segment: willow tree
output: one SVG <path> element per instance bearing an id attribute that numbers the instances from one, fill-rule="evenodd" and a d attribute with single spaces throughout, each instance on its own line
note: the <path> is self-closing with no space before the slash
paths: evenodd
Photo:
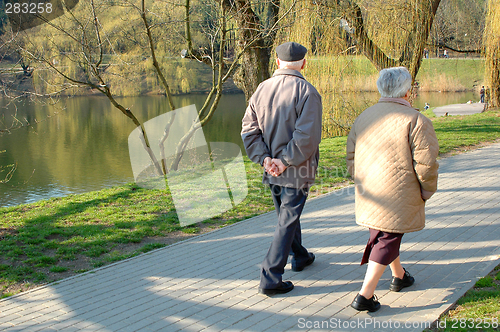
<path id="1" fill-rule="evenodd" d="M 488 100 L 489 107 L 500 107 L 500 0 L 489 0 L 488 7 L 488 11 L 485 32 L 484 38 L 486 59 L 485 66 L 485 81 L 489 91 Z"/>
<path id="2" fill-rule="evenodd" d="M 333 7 L 340 12 L 345 20 L 349 21 L 350 33 L 355 40 L 360 52 L 366 56 L 374 65 L 379 70 L 387 67 L 398 66 L 403 66 L 407 67 L 411 75 L 415 79 L 421 64 L 422 57 L 425 46 L 431 30 L 432 24 L 441 0 L 420 0 L 385 2 L 369 3 L 379 9 L 376 15 L 380 18 L 380 15 L 389 12 L 397 13 L 392 19 L 392 24 L 396 25 L 402 30 L 407 29 L 406 33 L 400 32 L 401 47 L 399 56 L 393 57 L 377 43 L 369 34 L 370 28 L 376 27 L 383 40 L 389 40 L 393 38 L 386 33 L 391 31 L 391 25 L 382 26 L 371 23 L 371 26 L 367 26 L 361 7 L 354 0 L 338 0 L 331 3 L 327 3 L 327 6 Z M 400 9 L 396 11 L 387 8 L 395 8 Z"/>
<path id="3" fill-rule="evenodd" d="M 343 0 L 326 0 L 312 1 L 297 2 L 296 15 L 290 25 L 281 31 L 278 37 L 279 42 L 289 38 L 303 43 L 311 51 L 307 54 L 312 61 L 308 61 L 304 72 L 307 77 L 318 89 L 323 97 L 323 136 L 327 137 L 347 134 L 351 125 L 361 110 L 377 101 L 378 94 L 359 94 L 364 91 L 377 91 L 375 83 L 380 69 L 392 66 L 406 66 L 415 79 L 421 64 L 422 58 L 440 0 L 397 0 L 393 1 Z"/>

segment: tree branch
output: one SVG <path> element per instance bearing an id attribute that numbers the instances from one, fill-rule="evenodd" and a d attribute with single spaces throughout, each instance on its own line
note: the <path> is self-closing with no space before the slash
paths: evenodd
<path id="1" fill-rule="evenodd" d="M 343 14 L 344 18 L 352 25 L 353 35 L 362 54 L 366 56 L 375 66 L 379 71 L 384 68 L 398 65 L 396 60 L 388 57 L 371 39 L 366 32 L 365 25 L 362 15 L 361 9 L 354 1 L 346 0 L 337 0 L 336 2 L 338 7 Z"/>
<path id="2" fill-rule="evenodd" d="M 455 48 L 447 45 L 444 43 L 439 43 L 431 45 L 431 46 L 443 48 L 459 53 L 468 53 L 481 54 L 482 52 L 482 50 L 481 49 L 477 49 L 461 50 Z"/>
<path id="3" fill-rule="evenodd" d="M 146 16 L 145 0 L 142 0 L 142 4 L 141 17 L 144 23 L 146 30 L 149 44 L 154 67 L 164 87 L 165 91 L 169 104 L 171 110 L 175 109 L 173 102 L 172 97 L 169 86 L 165 78 L 157 60 L 155 50 L 154 44 L 151 31 L 151 27 L 148 22 Z"/>
<path id="4" fill-rule="evenodd" d="M 433 23 L 434 18 L 441 0 L 417 0 L 418 7 L 413 23 L 413 27 L 408 37 L 399 61 L 400 65 L 406 66 L 414 80 L 419 70 L 421 63 L 425 46 Z"/>

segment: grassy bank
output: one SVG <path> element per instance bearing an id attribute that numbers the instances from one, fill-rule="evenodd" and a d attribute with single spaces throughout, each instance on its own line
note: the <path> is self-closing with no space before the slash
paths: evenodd
<path id="1" fill-rule="evenodd" d="M 451 59 L 439 58 L 432 59 L 424 59 L 416 79 L 419 83 L 419 87 L 420 91 L 439 91 L 446 92 L 469 91 L 473 90 L 478 92 L 484 80 L 484 60 L 480 59 L 450 58 Z"/>
<path id="2" fill-rule="evenodd" d="M 354 92 L 365 91 L 377 92 L 376 81 L 378 77 L 378 71 L 365 56 L 345 56 L 343 57 L 318 57 L 310 59 L 305 69 L 305 74 L 312 83 L 322 91 L 350 91 Z M 448 92 L 479 91 L 484 79 L 484 59 L 467 58 L 432 58 L 423 60 L 416 79 L 419 85 L 419 90 L 424 92 L 435 91 Z"/>
<path id="3" fill-rule="evenodd" d="M 478 280 L 473 287 L 461 298 L 457 302 L 451 309 L 440 317 L 435 327 L 431 330 L 427 330 L 424 332 L 448 332 L 493 331 L 500 331 L 500 264 L 486 276 Z"/>
<path id="4" fill-rule="evenodd" d="M 188 237 L 205 232 L 272 210 L 273 206 L 268 189 L 261 184 L 261 168 L 245 159 L 249 189 L 248 196 L 242 204 L 218 217 L 199 224 L 183 228 L 179 225 L 170 193 L 166 191 L 142 189 L 133 184 L 83 194 L 57 198 L 19 206 L 0 209 L 0 285 L 3 297 L 25 290 L 38 285 L 69 276 L 149 251 Z M 500 138 L 500 110 L 464 117 L 449 117 L 433 119 L 440 144 L 440 154 L 448 154 Z M 345 165 L 345 149 L 346 137 L 324 139 L 320 146 L 321 159 L 316 186 L 311 187 L 311 196 L 322 194 L 349 183 Z"/>
<path id="5" fill-rule="evenodd" d="M 320 90 L 324 93 L 334 92 L 349 92 L 370 91 L 377 92 L 376 81 L 378 76 L 378 72 L 371 62 L 364 56 L 338 56 L 334 57 L 320 56 L 316 57 L 311 56 L 304 72 L 305 76 Z M 447 91 L 451 92 L 462 91 L 478 91 L 484 79 L 484 60 L 469 58 L 432 58 L 423 60 L 417 78 L 421 91 Z M 113 66 L 115 73 L 106 78 L 113 87 L 112 92 L 118 96 L 132 96 L 152 94 L 163 94 L 163 89 L 160 85 L 152 68 L 150 60 L 136 56 L 130 56 L 126 58 L 134 65 L 134 70 L 130 70 L 130 64 L 122 64 L 121 58 L 106 56 L 104 60 L 104 64 Z M 212 73 L 209 67 L 203 64 L 184 59 L 166 58 L 161 63 L 173 94 L 206 93 L 211 89 Z M 5 79 L 12 80 L 17 89 L 30 91 L 34 89 L 39 93 L 48 93 L 57 88 L 45 84 L 63 84 L 62 78 L 54 75 L 42 68 L 38 69 L 34 66 L 35 74 L 28 78 L 22 75 L 22 69 L 19 65 L 6 63 L 0 65 L 4 70 Z M 89 95 L 97 92 L 86 89 L 75 88 L 64 92 L 70 95 Z M 238 91 L 237 87 L 230 81 L 223 86 L 228 93 Z M 76 69 L 74 62 L 68 62 L 59 65 Z"/>
<path id="6" fill-rule="evenodd" d="M 462 116 L 442 117 L 436 118 L 433 113 L 429 116 L 433 121 L 434 126 L 439 142 L 441 155 L 449 155 L 456 151 L 467 151 L 471 146 L 475 146 L 483 142 L 490 142 L 500 137 L 500 124 L 499 111 L 494 112 L 488 112 L 466 116 Z"/>

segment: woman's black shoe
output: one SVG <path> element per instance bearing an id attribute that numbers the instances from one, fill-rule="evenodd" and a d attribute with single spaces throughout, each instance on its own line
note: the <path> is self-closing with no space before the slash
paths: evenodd
<path id="1" fill-rule="evenodd" d="M 351 304 L 351 306 L 355 309 L 359 311 L 367 310 L 371 312 L 374 312 L 380 309 L 381 306 L 377 299 L 375 295 L 373 295 L 370 299 L 366 299 L 363 295 L 358 294 L 355 298 Z"/>
<path id="2" fill-rule="evenodd" d="M 393 277 L 389 288 L 391 291 L 398 292 L 403 288 L 408 287 L 414 284 L 415 280 L 404 268 L 405 273 L 402 279 L 395 277 Z"/>

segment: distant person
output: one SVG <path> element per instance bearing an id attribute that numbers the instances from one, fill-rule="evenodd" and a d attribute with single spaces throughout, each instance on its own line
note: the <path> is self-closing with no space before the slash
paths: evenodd
<path id="1" fill-rule="evenodd" d="M 445 49 L 443 53 L 444 58 L 448 58 L 448 51 Z"/>
<path id="2" fill-rule="evenodd" d="M 355 199 L 355 211 L 356 223 L 369 228 L 370 236 L 362 258 L 361 265 L 369 263 L 362 288 L 350 305 L 357 310 L 375 312 L 381 307 L 374 293 L 379 280 L 388 264 L 393 274 L 389 289 L 396 292 L 413 284 L 415 280 L 402 266 L 400 260 L 400 244 L 404 233 L 419 231 L 425 227 L 425 203 L 437 189 L 438 166 L 438 141 L 431 121 L 412 107 L 408 101 L 412 79 L 408 70 L 404 67 L 394 67 L 381 70 L 377 82 L 377 86 L 381 96 L 378 103 L 370 107 L 357 117 L 347 138 L 346 157 L 348 170 L 354 179 L 356 188 Z"/>
<path id="3" fill-rule="evenodd" d="M 485 88 L 483 85 L 480 90 L 480 103 L 484 103 L 485 101 Z"/>
<path id="4" fill-rule="evenodd" d="M 290 251 L 292 252 L 291 266 L 293 271 L 300 271 L 314 262 L 315 256 L 302 246 L 300 218 L 310 187 L 314 182 L 316 170 L 318 165 L 322 123 L 322 101 L 318 92 L 300 73 L 305 65 L 306 47 L 294 42 L 288 42 L 276 47 L 278 68 L 271 77 L 260 84 L 250 100 L 242 121 L 242 138 L 248 157 L 254 162 L 264 166 L 263 183 L 269 185 L 278 217 L 278 221 L 270 248 L 261 266 L 259 293 L 270 295 L 290 292 L 294 287 L 291 281 L 281 281 Z"/>
<path id="5" fill-rule="evenodd" d="M 430 106 L 426 101 L 424 108 L 425 111 L 429 109 L 430 107 Z"/>
<path id="6" fill-rule="evenodd" d="M 429 52 L 427 48 L 424 48 L 424 53 L 423 51 L 424 58 L 428 59 L 429 57 Z"/>

